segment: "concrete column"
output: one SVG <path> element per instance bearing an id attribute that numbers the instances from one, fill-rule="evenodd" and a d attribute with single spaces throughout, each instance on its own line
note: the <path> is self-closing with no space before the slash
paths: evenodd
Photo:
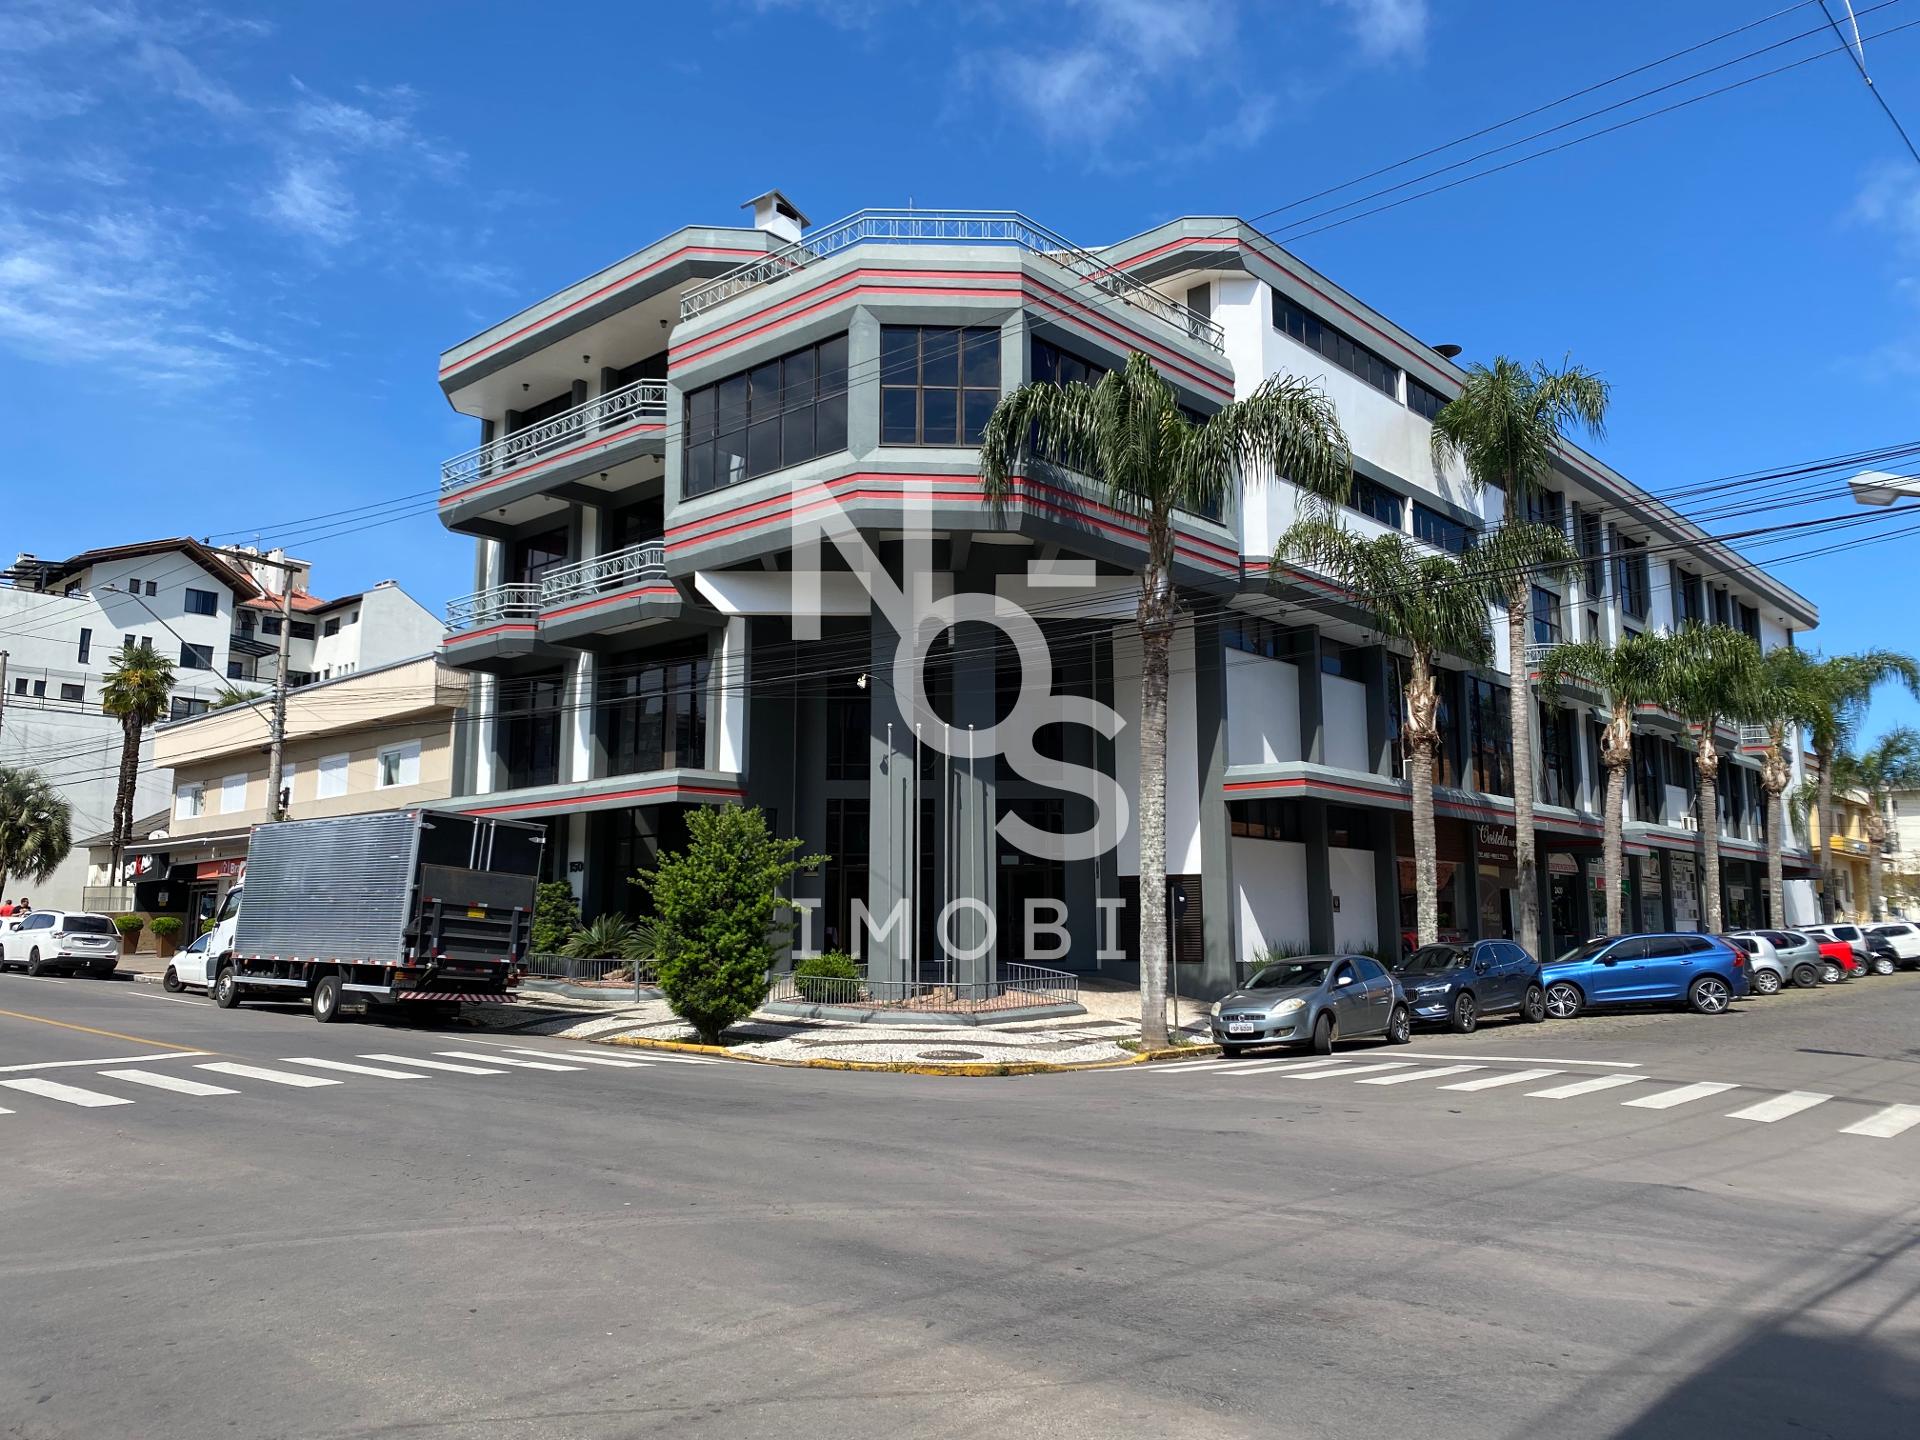
<path id="1" fill-rule="evenodd" d="M 1024 925 L 1025 916 L 1001 915 L 998 900 L 996 764 L 994 757 L 968 753 L 967 726 L 983 730 L 994 721 L 996 629 L 969 624 L 955 629 L 954 703 L 951 814 L 943 832 L 953 852 L 951 900 L 978 901 L 1003 927 Z M 985 943 L 993 932 L 978 909 L 970 905 L 956 911 L 945 932 L 955 954 L 955 978 L 962 983 L 983 983 L 998 977 L 998 940 L 975 959 L 960 958 Z"/>
<path id="2" fill-rule="evenodd" d="M 1460 922 L 1458 928 L 1470 939 L 1479 939 L 1477 862 L 1472 841 L 1470 837 L 1465 861 L 1456 867 L 1453 883 L 1454 887 L 1455 910 Z"/>
<path id="3" fill-rule="evenodd" d="M 1395 817 L 1391 812 L 1375 812 L 1374 874 L 1376 909 L 1377 944 L 1380 954 L 1391 959 L 1399 954 L 1401 929 L 1399 897 L 1399 877 Z"/>
<path id="4" fill-rule="evenodd" d="M 728 774 L 745 771 L 748 751 L 748 622 L 745 616 L 729 616 L 716 644 L 713 663 L 710 670 L 712 688 L 708 711 L 711 721 L 708 728 L 709 765 Z"/>
<path id="5" fill-rule="evenodd" d="M 564 831 L 564 843 L 566 860 L 559 868 L 577 900 L 585 900 L 585 886 L 588 858 L 588 836 L 591 816 L 577 813 L 562 818 L 560 823 Z M 611 897 L 600 897 L 598 904 L 603 908 L 617 912 L 624 908 L 616 899 L 609 903 Z M 576 864 L 581 868 L 577 871 L 573 868 Z"/>
<path id="6" fill-rule="evenodd" d="M 870 680 L 869 858 L 867 906 L 872 917 L 872 934 L 855 918 L 849 940 L 858 942 L 870 978 L 876 981 L 906 981 L 916 977 L 912 961 L 911 898 L 913 875 L 911 845 L 912 735 L 889 684 Z M 876 607 L 870 616 L 870 676 L 890 678 L 897 637 L 881 610 Z"/>
<path id="7" fill-rule="evenodd" d="M 584 379 L 575 379 L 570 386 L 571 404 L 576 407 L 585 403 L 589 398 L 589 382 Z"/>
<path id="8" fill-rule="evenodd" d="M 1326 801 L 1309 799 L 1301 801 L 1306 857 L 1306 882 L 1309 948 L 1315 952 L 1331 952 L 1334 946 L 1334 932 Z"/>
<path id="9" fill-rule="evenodd" d="M 1384 646 L 1374 646 L 1367 651 L 1364 658 L 1368 753 L 1372 772 L 1381 775 L 1394 775 L 1391 733 L 1392 686 L 1388 683 L 1392 658 Z"/>
<path id="10" fill-rule="evenodd" d="M 1198 994 L 1220 994 L 1233 987 L 1236 957 L 1234 935 L 1236 900 L 1232 863 L 1230 816 L 1223 785 L 1227 766 L 1228 716 L 1227 654 L 1219 624 L 1194 625 L 1195 732 L 1199 780 L 1199 828 L 1201 848 L 1200 894 L 1203 922 L 1203 961 L 1199 974 L 1189 981 Z"/>
<path id="11" fill-rule="evenodd" d="M 1674 927 L 1674 883 L 1670 852 L 1664 848 L 1657 851 L 1657 862 L 1661 879 L 1661 909 L 1660 924 L 1662 929 L 1671 932 Z"/>
<path id="12" fill-rule="evenodd" d="M 1308 763 L 1325 764 L 1320 637 L 1318 630 L 1310 628 L 1302 632 L 1295 632 L 1296 649 L 1291 658 L 1296 666 L 1302 760 Z"/>
<path id="13" fill-rule="evenodd" d="M 564 732 L 568 742 L 563 772 L 563 779 L 575 782 L 593 778 L 596 772 L 595 718 L 597 713 L 597 657 L 591 652 L 582 651 L 574 660 L 570 678 L 568 711 Z"/>

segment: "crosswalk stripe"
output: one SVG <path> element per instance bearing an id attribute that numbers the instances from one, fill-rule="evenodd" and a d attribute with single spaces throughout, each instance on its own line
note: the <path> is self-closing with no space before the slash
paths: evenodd
<path id="1" fill-rule="evenodd" d="M 1220 1070 L 1227 1067 L 1229 1062 L 1217 1059 L 1166 1064 L 1135 1065 L 1122 1068 L 1131 1072 L 1143 1074 L 1186 1074 Z M 1231 1062 L 1237 1067 L 1240 1062 Z"/>
<path id="2" fill-rule="evenodd" d="M 1843 1128 L 1840 1133 L 1879 1138 L 1893 1138 L 1920 1123 L 1920 1105 L 1892 1104 L 1865 1119 Z"/>
<path id="3" fill-rule="evenodd" d="M 361 1056 L 362 1059 L 383 1061 L 437 1071 L 467 1074 L 507 1074 L 507 1070 L 471 1065 L 450 1063 L 445 1061 L 400 1055 L 375 1053 Z"/>
<path id="4" fill-rule="evenodd" d="M 0 1114 L 12 1114 L 17 1112 L 5 1108 L 0 1106 Z"/>
<path id="5" fill-rule="evenodd" d="M 1344 1065 L 1331 1069 L 1318 1069 L 1310 1071 L 1299 1071 L 1281 1075 L 1283 1079 L 1311 1080 L 1359 1075 L 1383 1071 L 1409 1068 L 1411 1062 L 1388 1062 L 1375 1064 L 1355 1065 Z"/>
<path id="6" fill-rule="evenodd" d="M 1446 1085 L 1439 1088 L 1452 1091 L 1478 1091 L 1525 1082 L 1562 1073 L 1556 1069 L 1529 1069 L 1494 1075 L 1479 1079 Z"/>
<path id="7" fill-rule="evenodd" d="M 1735 1084 L 1719 1082 L 1702 1082 L 1636 1098 L 1622 1103 L 1627 1107 L 1665 1110 L 1738 1088 Z"/>
<path id="8" fill-rule="evenodd" d="M 1792 1091 L 1729 1113 L 1728 1118 L 1748 1120 L 1763 1123 L 1772 1123 L 1822 1104 L 1831 1099 L 1831 1095 L 1818 1092 Z"/>
<path id="9" fill-rule="evenodd" d="M 1378 1076 L 1361 1080 L 1356 1083 L 1368 1085 L 1388 1086 L 1438 1078 L 1483 1069 L 1480 1065 L 1463 1064 L 1418 1070 L 1405 1074 Z"/>
<path id="10" fill-rule="evenodd" d="M 428 1077 L 409 1071 L 355 1064 L 316 1057 L 283 1057 L 283 1063 L 306 1065 L 351 1074 L 380 1078 L 415 1079 Z"/>
<path id="11" fill-rule="evenodd" d="M 691 1065 L 711 1065 L 729 1063 L 714 1057 L 680 1055 L 648 1050 L 649 1063 L 671 1063 Z"/>
<path id="12" fill-rule="evenodd" d="M 333 1079 L 275 1070 L 231 1062 L 209 1062 L 194 1067 L 216 1073 L 302 1088 L 337 1085 L 342 1082 Z"/>
<path id="13" fill-rule="evenodd" d="M 43 1079 L 33 1078 L 1 1080 L 0 1085 L 65 1103 L 88 1108 L 96 1108 L 132 1104 L 131 1100 Z"/>
<path id="14" fill-rule="evenodd" d="M 593 1055 L 575 1054 L 568 1054 L 567 1059 L 578 1063 L 621 1068 L 647 1068 L 648 1062 Z M 530 1056 L 552 1057 L 554 1052 L 526 1049 L 515 1049 L 514 1054 Z"/>
<path id="15" fill-rule="evenodd" d="M 480 1061 L 512 1067 L 554 1071 L 577 1071 L 577 1066 L 511 1058 L 497 1053 L 448 1052 L 434 1052 L 439 1055 L 461 1060 Z"/>
<path id="16" fill-rule="evenodd" d="M 1528 1093 L 1528 1098 L 1566 1099 L 1639 1082 L 1644 1077 L 1622 1074 L 1611 1074 L 1578 1081 Z"/>
<path id="17" fill-rule="evenodd" d="M 183 1077 L 136 1069 L 112 1069 L 98 1072 L 102 1076 L 185 1095 L 199 1097 L 240 1093 L 229 1088 L 208 1084 Z"/>
<path id="18" fill-rule="evenodd" d="M 1240 1073 L 1264 1071 L 1279 1068 L 1292 1070 L 1319 1069 L 1350 1064 L 1349 1060 L 1320 1058 L 1311 1059 L 1289 1056 L 1278 1056 L 1249 1061 L 1239 1060 L 1226 1063 L 1223 1068 L 1225 1073 Z"/>

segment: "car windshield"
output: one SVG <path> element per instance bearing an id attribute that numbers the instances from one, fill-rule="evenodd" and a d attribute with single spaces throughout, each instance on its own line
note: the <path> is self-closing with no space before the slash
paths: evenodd
<path id="1" fill-rule="evenodd" d="M 202 934 L 189 943 L 185 948 L 189 952 L 203 951 L 209 938 L 209 934 Z"/>
<path id="2" fill-rule="evenodd" d="M 1554 964 L 1590 960 L 1615 943 L 1619 937 L 1596 937 L 1559 955 Z"/>
<path id="3" fill-rule="evenodd" d="M 1437 944 L 1421 947 L 1408 956 L 1393 963 L 1392 968 L 1401 973 L 1433 973 L 1445 971 L 1465 964 L 1467 959 L 1466 952 L 1458 946 Z"/>
<path id="4" fill-rule="evenodd" d="M 1284 962 L 1269 966 L 1253 977 L 1244 988 L 1250 990 L 1316 986 L 1323 983 L 1332 960 L 1321 959 Z"/>
<path id="5" fill-rule="evenodd" d="M 111 920 L 103 916 L 93 915 L 68 915 L 64 921 L 63 928 L 66 933 L 97 934 L 115 934 L 115 928 Z"/>

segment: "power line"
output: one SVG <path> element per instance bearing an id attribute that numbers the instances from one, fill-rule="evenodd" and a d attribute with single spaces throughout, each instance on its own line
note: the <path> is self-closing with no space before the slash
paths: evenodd
<path id="1" fill-rule="evenodd" d="M 1835 34 L 1842 40 L 1842 47 L 1849 55 L 1872 96 L 1917 164 L 1920 164 L 1920 150 L 1893 111 L 1879 88 L 1874 82 L 1865 65 L 1863 46 L 1859 36 L 1857 14 L 1866 11 L 1855 12 L 1850 0 L 1845 0 L 1853 24 L 1854 38 L 1850 44 L 1827 4 L 1827 0 L 1820 0 L 1821 10 Z"/>

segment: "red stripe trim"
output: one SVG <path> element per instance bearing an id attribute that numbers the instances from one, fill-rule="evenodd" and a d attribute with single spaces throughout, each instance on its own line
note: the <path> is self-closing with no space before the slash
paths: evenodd
<path id="1" fill-rule="evenodd" d="M 442 496 L 438 502 L 442 505 L 452 503 L 509 481 L 522 479 L 581 454 L 609 446 L 634 435 L 648 431 L 664 434 L 666 427 L 664 420 L 638 422 L 621 430 L 604 434 L 565 450 L 508 470 L 492 478 Z"/>
<path id="2" fill-rule="evenodd" d="M 443 645 L 461 644 L 491 635 L 507 633 L 519 633 L 532 634 L 536 632 L 538 625 L 514 623 L 498 625 L 475 631 L 458 633 L 447 637 Z"/>
<path id="3" fill-rule="evenodd" d="M 755 258 L 762 256 L 765 251 L 713 246 L 684 246 L 666 256 L 571 303 L 550 315 L 531 323 L 476 352 L 441 368 L 439 376 L 444 378 L 455 371 L 469 366 L 495 351 L 539 329 L 552 324 L 579 309 L 635 283 L 676 260 L 690 254 Z"/>
<path id="4" fill-rule="evenodd" d="M 609 594 L 586 602 L 551 610 L 542 610 L 542 622 L 559 619 L 571 615 L 627 600 L 654 595 L 669 596 L 677 600 L 681 598 L 681 592 L 673 585 L 649 585 Z"/>
<path id="5" fill-rule="evenodd" d="M 671 364 L 691 361 L 744 337 L 740 332 L 755 333 L 767 327 L 767 322 L 792 318 L 792 310 L 837 287 L 856 285 L 865 277 L 883 276 L 899 280 L 935 280 L 953 278 L 1012 281 L 1014 290 L 1019 286 L 1021 272 L 1000 270 L 966 271 L 886 269 L 861 267 L 826 279 L 796 295 L 781 296 L 775 303 L 700 335 L 688 338 L 681 346 L 669 350 Z M 994 293 L 1005 293 L 1005 286 L 995 288 Z"/>
<path id="6" fill-rule="evenodd" d="M 674 784 L 653 786 L 598 794 L 551 802 L 521 802 L 497 806 L 470 808 L 463 813 L 495 815 L 532 811 L 555 812 L 611 800 L 643 799 L 661 796 L 695 795 L 726 799 L 743 799 L 743 790 L 697 785 Z"/>

